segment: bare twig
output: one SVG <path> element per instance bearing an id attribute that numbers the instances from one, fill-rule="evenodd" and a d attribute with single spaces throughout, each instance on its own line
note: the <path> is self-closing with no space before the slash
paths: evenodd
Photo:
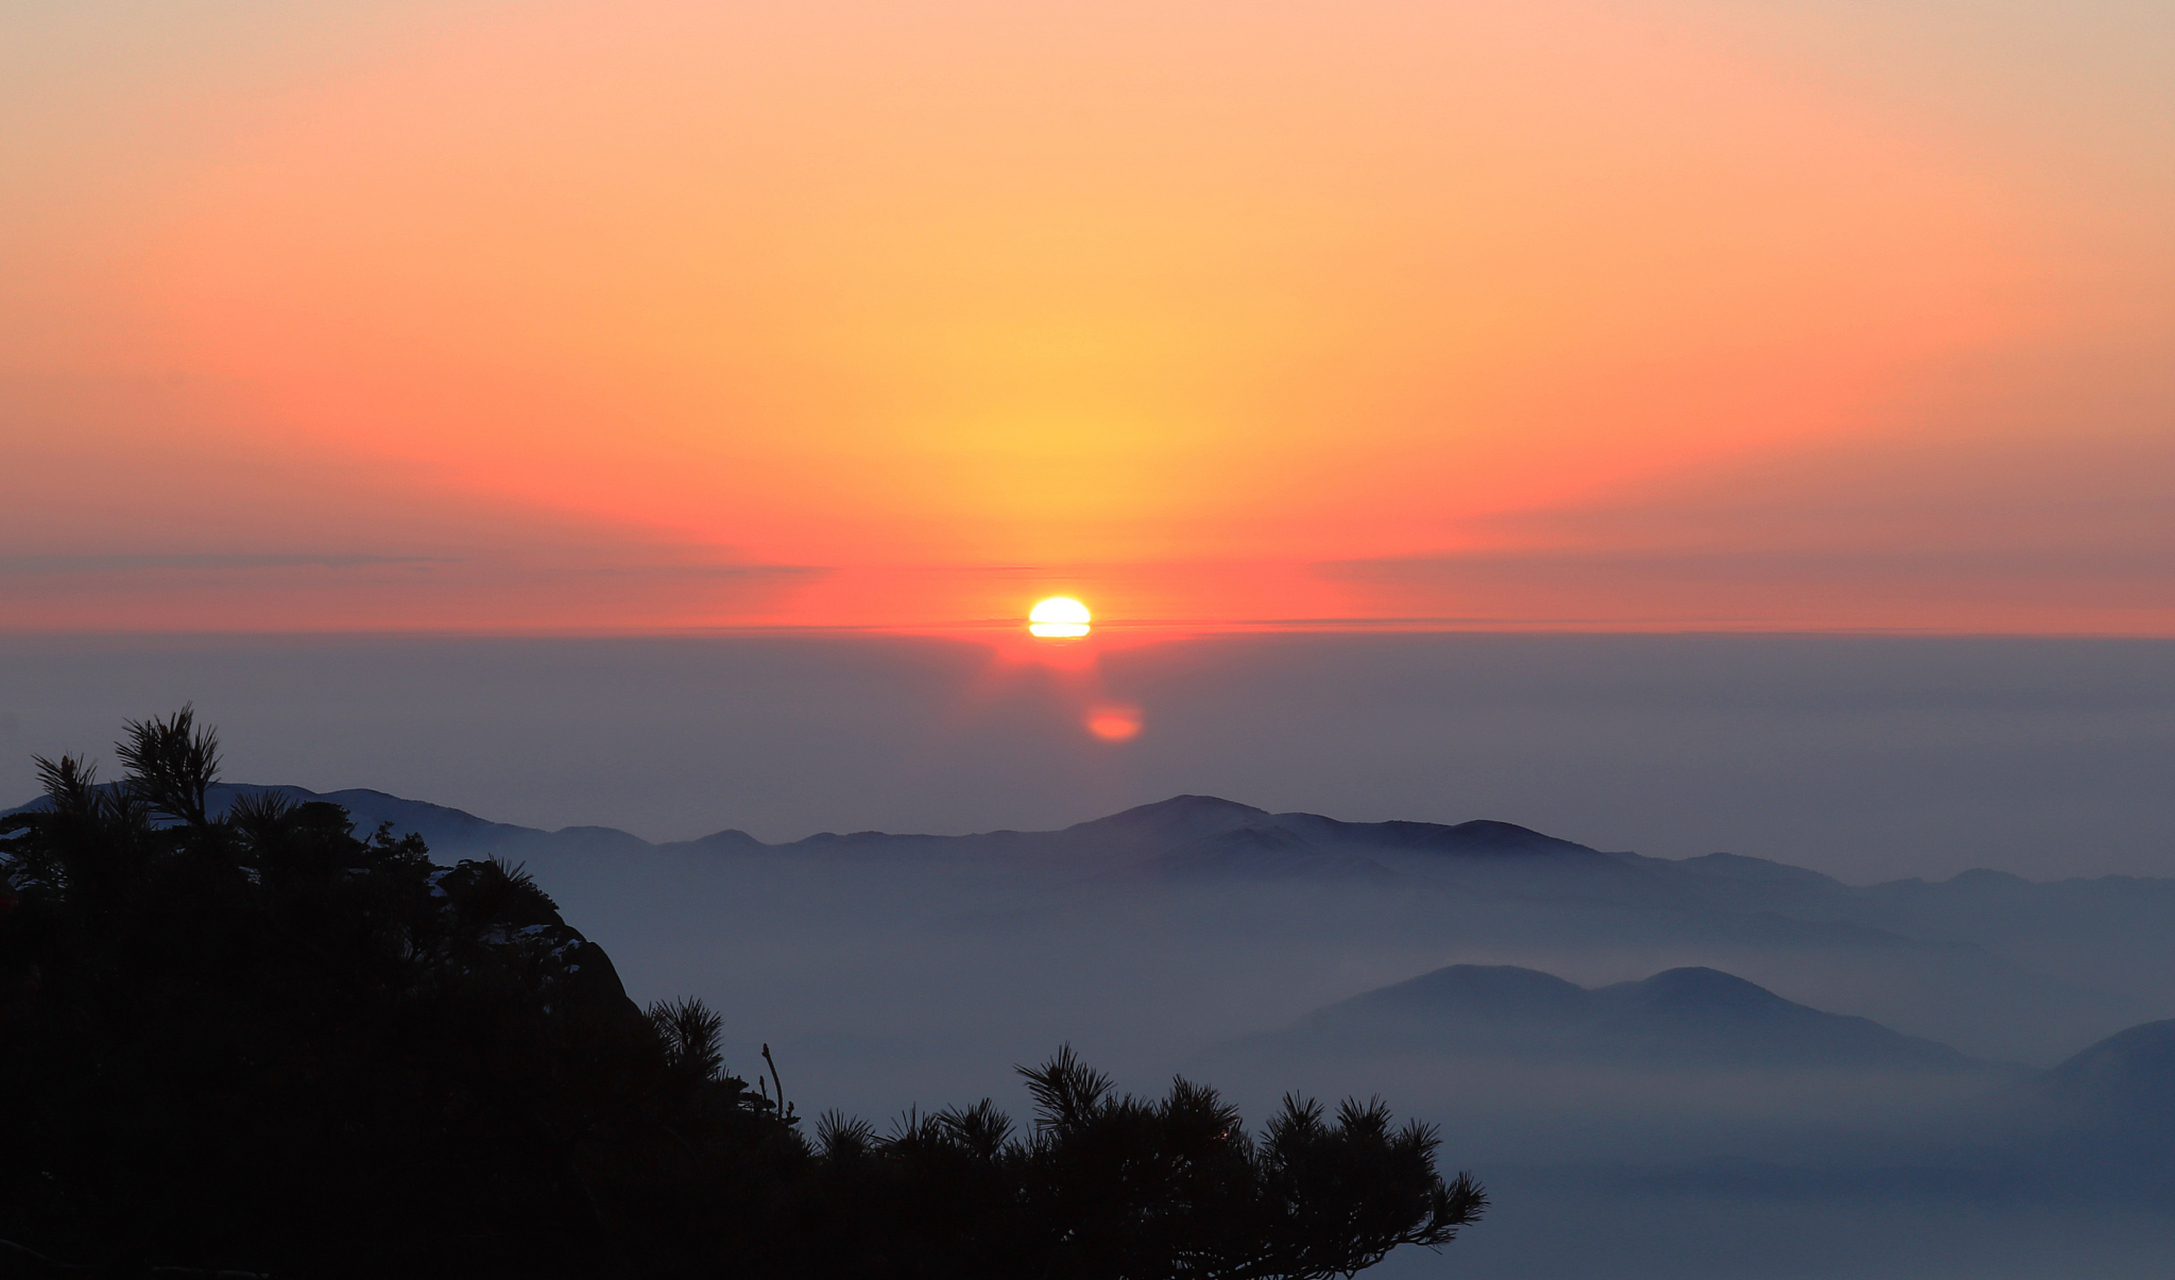
<path id="1" fill-rule="evenodd" d="M 90 1275 L 100 1270 L 92 1265 L 62 1263 L 44 1254 L 12 1241 L 0 1238 L 0 1260 L 6 1260 L 10 1273 L 26 1275 Z M 224 1269 L 168 1266 L 146 1267 L 143 1274 L 150 1277 L 195 1278 L 199 1280 L 270 1280 L 269 1276 L 263 1273 Z"/>
<path id="2" fill-rule="evenodd" d="M 770 1068 L 772 1077 L 772 1082 L 776 1088 L 780 1118 L 784 1118 L 787 1113 L 787 1105 L 785 1101 L 781 1082 L 779 1081 L 777 1069 L 769 1045 L 765 1042 L 762 1046 L 761 1055 Z"/>

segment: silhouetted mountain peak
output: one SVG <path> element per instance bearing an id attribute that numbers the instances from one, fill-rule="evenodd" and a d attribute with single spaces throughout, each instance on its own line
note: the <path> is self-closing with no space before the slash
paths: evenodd
<path id="1" fill-rule="evenodd" d="M 2079 1108 L 2090 1117 L 2104 1123 L 2141 1124 L 2157 1128 L 2175 1124 L 2175 1018 L 2133 1026 L 2095 1044 L 2043 1074 L 2037 1082 L 2038 1092 L 2055 1101 Z"/>
<path id="2" fill-rule="evenodd" d="M 1592 993 L 1558 976 L 1520 966 L 1459 964 L 1445 967 L 1412 979 L 1357 996 L 1333 1008 L 1405 1016 L 1477 1018 L 1492 1021 L 1529 1021 L 1537 1019 L 1584 1017 Z"/>
<path id="3" fill-rule="evenodd" d="M 1753 884 L 1792 888 L 1831 889 L 1844 887 L 1841 882 L 1822 873 L 1766 859 L 1724 852 L 1718 852 L 1677 860 L 1676 865 L 1712 877 Z"/>
<path id="4" fill-rule="evenodd" d="M 1176 842 L 1210 836 L 1242 826 L 1265 823 L 1271 818 L 1267 811 L 1216 797 L 1186 794 L 1129 809 L 1113 815 L 1080 823 L 1065 829 L 1067 834 L 1104 836 L 1119 835 L 1134 839 L 1150 839 L 1162 842 Z"/>
<path id="5" fill-rule="evenodd" d="M 1805 1008 L 1745 979 L 1707 966 L 1690 966 L 1671 969 L 1643 979 L 1600 988 L 1597 994 L 1624 1005 L 1635 1005 L 1654 1010 L 1686 1010 L 1711 1015 L 1727 1012 L 1739 1014 Z"/>
<path id="6" fill-rule="evenodd" d="M 680 842 L 680 847 L 716 852 L 748 852 L 769 848 L 749 833 L 736 828 L 732 828 L 711 833 L 686 842 Z"/>
<path id="7" fill-rule="evenodd" d="M 1599 855 L 1588 846 L 1546 835 L 1512 823 L 1482 819 L 1450 824 L 1397 820 L 1374 823 L 1348 822 L 1310 813 L 1275 814 L 1274 822 L 1324 845 L 1348 845 L 1388 850 L 1468 856 Z"/>
<path id="8" fill-rule="evenodd" d="M 1595 852 L 1587 846 L 1545 834 L 1517 824 L 1495 820 L 1475 819 L 1441 828 L 1439 837 L 1425 830 L 1434 824 L 1395 822 L 1378 824 L 1389 831 L 1411 831 L 1420 838 L 1416 843 L 1440 843 L 1454 845 L 1460 852 L 1509 854 L 1534 853 Z"/>
<path id="9" fill-rule="evenodd" d="M 1979 1069 L 1980 1065 L 1950 1047 L 1904 1035 L 1863 1018 L 1828 1013 L 1795 1003 L 1745 979 L 1709 967 L 1680 967 L 1644 979 L 1591 990 L 1539 971 L 1513 966 L 1453 965 L 1328 1006 L 1272 1040 L 1324 1049 L 1417 1050 L 1523 1058 L 1737 1069 Z"/>

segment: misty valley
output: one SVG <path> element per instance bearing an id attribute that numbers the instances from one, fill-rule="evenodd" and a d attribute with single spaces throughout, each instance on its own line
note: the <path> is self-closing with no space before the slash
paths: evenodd
<path id="1" fill-rule="evenodd" d="M 694 994 L 720 1017 L 726 1070 L 761 1077 L 767 1045 L 795 1102 L 886 1121 L 992 1098 L 1016 1112 L 1024 1102 L 1014 1070 L 1068 1045 L 1133 1092 L 1157 1094 L 1177 1075 L 1216 1086 L 1251 1120 L 1273 1113 L 1283 1093 L 1381 1098 L 1441 1127 L 1444 1167 L 1475 1172 L 1496 1206 L 1443 1252 L 1399 1249 L 1372 1274 L 1509 1277 L 2161 1275 L 2175 1247 L 2175 880 L 2120 877 L 2040 883 L 1991 872 L 1856 887 L 1801 868 L 1723 853 L 1674 861 L 1598 850 L 1505 823 L 1353 823 L 1186 795 L 1056 831 L 942 837 L 865 832 L 766 845 L 736 831 L 660 845 L 606 827 L 535 831 L 376 792 L 220 785 L 214 808 L 281 796 L 343 805 L 357 826 L 418 833 L 437 861 L 494 858 L 522 866 L 580 933 L 604 948 L 637 1002 Z"/>

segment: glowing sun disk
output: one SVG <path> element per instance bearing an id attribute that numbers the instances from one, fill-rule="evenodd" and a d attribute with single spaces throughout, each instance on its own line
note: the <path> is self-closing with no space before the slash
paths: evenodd
<path id="1" fill-rule="evenodd" d="M 1029 614 L 1029 630 L 1032 635 L 1044 638 L 1073 638 L 1087 635 L 1091 631 L 1089 610 L 1080 601 L 1067 597 L 1051 597 L 1035 604 Z"/>

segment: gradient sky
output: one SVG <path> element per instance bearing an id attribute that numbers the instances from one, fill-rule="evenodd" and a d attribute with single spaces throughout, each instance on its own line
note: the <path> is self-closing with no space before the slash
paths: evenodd
<path id="1" fill-rule="evenodd" d="M 1300 619 L 1311 625 L 2175 634 L 2175 81 L 2175 9 L 2145 0 L 1528 0 L 1450 4 L 1394 0 L 806 0 L 800 3 L 84 3 L 0 12 L 0 458 L 15 481 L 0 511 L 0 630 L 604 630 L 831 625 L 936 630 L 1019 614 L 1041 593 L 1076 592 L 1109 621 L 1208 628 Z"/>

